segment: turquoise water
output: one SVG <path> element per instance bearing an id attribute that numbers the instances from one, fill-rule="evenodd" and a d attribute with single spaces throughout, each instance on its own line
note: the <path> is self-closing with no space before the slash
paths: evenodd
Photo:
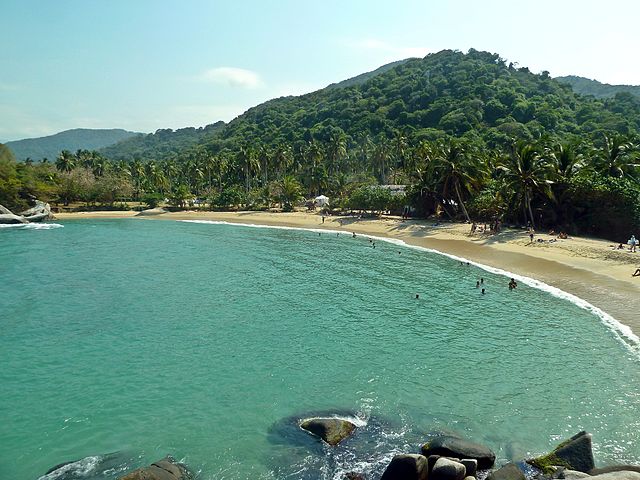
<path id="1" fill-rule="evenodd" d="M 339 478 L 340 472 L 359 469 L 376 478 L 394 452 L 415 451 L 431 432 L 454 431 L 491 446 L 503 460 L 546 451 L 561 439 L 582 429 L 593 432 L 597 463 L 640 462 L 640 381 L 638 358 L 596 315 L 522 283 L 514 293 L 507 290 L 508 279 L 445 257 L 377 241 L 375 250 L 367 237 L 210 224 L 131 219 L 65 222 L 63 228 L 35 230 L 0 228 L 0 479 L 35 479 L 60 462 L 114 453 L 84 461 L 85 478 L 114 478 L 125 469 L 149 463 L 169 453 L 189 464 L 204 479 L 294 479 Z M 325 448 L 296 427 L 296 420 L 320 412 L 357 416 L 362 426 L 354 437 L 335 449 Z M 474 285 L 483 276 L 488 293 L 483 297 Z"/>

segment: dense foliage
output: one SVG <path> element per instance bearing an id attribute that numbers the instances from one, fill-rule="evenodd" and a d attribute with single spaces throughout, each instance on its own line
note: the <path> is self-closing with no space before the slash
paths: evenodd
<path id="1" fill-rule="evenodd" d="M 556 77 L 556 80 L 570 85 L 575 92 L 584 95 L 590 95 L 599 98 L 608 98 L 613 97 L 619 93 L 630 93 L 640 98 L 640 86 L 628 85 L 616 85 L 604 84 L 598 81 L 578 76 L 565 76 L 563 77 Z"/>
<path id="2" fill-rule="evenodd" d="M 162 129 L 150 134 L 136 136 L 101 149 L 101 153 L 111 159 L 131 161 L 137 159 L 150 160 L 148 159 L 161 160 L 172 158 L 213 136 L 225 126 L 224 122 L 219 122 L 199 128 L 189 127 L 176 130 L 168 129 Z"/>
<path id="3" fill-rule="evenodd" d="M 141 134 L 120 129 L 71 129 L 50 136 L 7 142 L 6 146 L 10 148 L 15 156 L 20 161 L 30 159 L 34 161 L 39 161 L 46 158 L 53 162 L 60 152 L 64 149 L 74 151 L 79 149 L 96 150 L 111 145 L 128 138 L 134 137 Z"/>
<path id="4" fill-rule="evenodd" d="M 110 204 L 119 200 L 145 201 L 149 206 L 164 202 L 183 207 L 191 203 L 213 209 L 278 207 L 287 210 L 321 193 L 330 196 L 332 208 L 399 212 L 410 206 L 414 215 L 438 215 L 453 219 L 486 221 L 495 220 L 577 233 L 593 233 L 621 240 L 640 228 L 640 171 L 638 165 L 640 104 L 634 96 L 619 94 L 605 101 L 579 96 L 544 72 L 539 75 L 507 64 L 496 55 L 472 50 L 467 54 L 447 50 L 421 59 L 408 60 L 341 86 L 337 85 L 304 96 L 275 99 L 251 109 L 227 125 L 219 124 L 196 130 L 160 131 L 152 135 L 131 139 L 107 151 L 62 151 L 54 164 L 25 164 L 17 175 L 17 188 L 6 188 L 5 196 L 25 199 L 24 179 L 48 173 L 50 191 L 37 192 L 39 197 L 64 203 L 79 201 Z"/>

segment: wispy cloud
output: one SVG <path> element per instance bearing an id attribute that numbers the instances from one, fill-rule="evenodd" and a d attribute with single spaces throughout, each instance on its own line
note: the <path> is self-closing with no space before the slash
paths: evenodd
<path id="1" fill-rule="evenodd" d="M 233 67 L 218 67 L 206 70 L 195 78 L 200 81 L 222 84 L 234 87 L 249 89 L 254 89 L 260 87 L 263 83 L 261 77 L 256 72 L 245 69 Z"/>
<path id="2" fill-rule="evenodd" d="M 362 38 L 364 39 L 348 40 L 344 42 L 347 47 L 357 50 L 376 52 L 380 53 L 391 59 L 395 59 L 397 60 L 412 57 L 417 57 L 422 58 L 430 52 L 429 48 L 416 46 L 400 46 L 375 38 Z"/>

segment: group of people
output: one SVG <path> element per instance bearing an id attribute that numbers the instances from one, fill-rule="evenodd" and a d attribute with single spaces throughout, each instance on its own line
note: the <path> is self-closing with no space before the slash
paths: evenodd
<path id="1" fill-rule="evenodd" d="M 500 221 L 497 219 L 490 223 L 484 223 L 483 225 L 479 225 L 475 222 L 472 223 L 470 234 L 473 234 L 477 232 L 484 233 L 493 232 L 498 233 L 500 230 Z"/>

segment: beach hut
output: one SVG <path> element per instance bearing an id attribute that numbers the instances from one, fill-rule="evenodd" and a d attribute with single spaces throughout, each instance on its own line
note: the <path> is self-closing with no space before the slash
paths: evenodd
<path id="1" fill-rule="evenodd" d="M 321 207 L 321 208 L 329 205 L 329 198 L 324 195 L 320 195 L 316 197 L 315 196 L 314 203 L 317 207 Z"/>

